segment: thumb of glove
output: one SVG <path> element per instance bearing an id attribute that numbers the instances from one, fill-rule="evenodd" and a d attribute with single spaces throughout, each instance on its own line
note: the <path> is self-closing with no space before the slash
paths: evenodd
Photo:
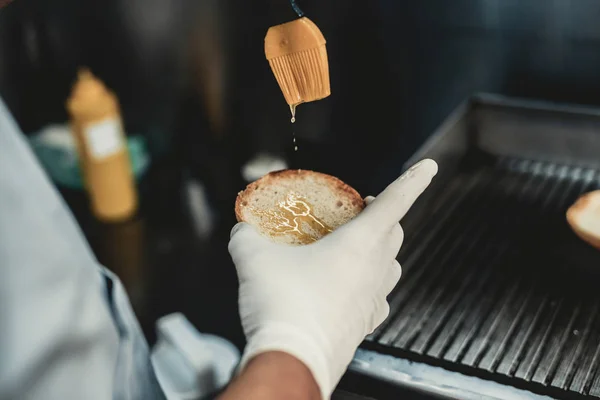
<path id="1" fill-rule="evenodd" d="M 266 248 L 276 246 L 276 244 L 272 242 L 266 237 L 261 234 L 254 226 L 244 222 L 240 222 L 233 227 L 230 235 L 230 239 L 228 249 L 239 275 L 241 269 L 252 259 L 265 250 Z"/>

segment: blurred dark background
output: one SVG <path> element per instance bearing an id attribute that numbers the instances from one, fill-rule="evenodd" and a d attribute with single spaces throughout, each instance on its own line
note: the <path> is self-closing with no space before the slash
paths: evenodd
<path id="1" fill-rule="evenodd" d="M 329 56 L 332 95 L 323 101 L 299 106 L 295 128 L 301 150 L 293 152 L 289 110 L 264 58 L 263 39 L 269 26 L 295 18 L 286 0 L 18 0 L 0 12 L 0 93 L 27 135 L 50 123 L 68 120 L 64 105 L 79 66 L 86 65 L 114 91 L 120 99 L 126 131 L 145 135 L 153 164 L 140 184 L 141 211 L 133 221 L 116 225 L 102 225 L 90 216 L 84 194 L 61 188 L 101 261 L 119 274 L 125 282 L 148 337 L 152 341 L 155 318 L 172 311 L 183 311 L 201 331 L 218 333 L 242 347 L 243 337 L 237 315 L 237 280 L 226 249 L 230 228 L 234 224 L 233 205 L 236 193 L 245 186 L 240 167 L 258 153 L 265 152 L 285 158 L 290 166 L 318 170 L 337 175 L 365 195 L 377 193 L 401 172 L 403 163 L 453 108 L 472 93 L 483 91 L 563 102 L 600 105 L 600 2 L 593 0 L 505 0 L 333 1 L 299 0 L 300 6 L 325 34 Z M 199 235 L 192 222 L 188 182 L 200 182 L 205 189 L 214 223 L 209 234 Z"/>

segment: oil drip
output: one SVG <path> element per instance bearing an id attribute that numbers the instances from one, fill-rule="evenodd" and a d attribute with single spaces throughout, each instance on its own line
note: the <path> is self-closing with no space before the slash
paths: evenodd
<path id="1" fill-rule="evenodd" d="M 296 106 L 298 105 L 290 105 L 290 109 L 292 117 L 291 118 L 291 123 L 294 124 L 296 120 L 295 116 L 296 110 Z M 293 127 L 292 131 L 293 141 L 294 151 L 298 151 L 298 148 L 296 140 L 295 130 Z"/>

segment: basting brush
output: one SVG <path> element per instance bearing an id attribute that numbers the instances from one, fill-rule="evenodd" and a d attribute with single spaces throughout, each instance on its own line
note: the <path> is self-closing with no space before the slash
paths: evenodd
<path id="1" fill-rule="evenodd" d="M 265 54 L 286 101 L 293 111 L 296 105 L 321 99 L 330 95 L 330 89 L 329 70 L 325 38 L 317 26 L 309 19 L 304 14 L 293 0 L 289 1 L 299 18 L 289 22 L 270 27 L 265 38 Z"/>

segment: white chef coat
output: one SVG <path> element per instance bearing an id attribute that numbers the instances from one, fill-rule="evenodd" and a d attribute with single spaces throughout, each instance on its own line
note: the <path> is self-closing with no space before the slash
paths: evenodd
<path id="1" fill-rule="evenodd" d="M 72 215 L 42 169 L 5 105 L 0 100 L 0 399 L 90 400 L 99 399 L 164 399 L 151 365 L 148 347 L 121 283 L 115 276 L 98 264 Z"/>

